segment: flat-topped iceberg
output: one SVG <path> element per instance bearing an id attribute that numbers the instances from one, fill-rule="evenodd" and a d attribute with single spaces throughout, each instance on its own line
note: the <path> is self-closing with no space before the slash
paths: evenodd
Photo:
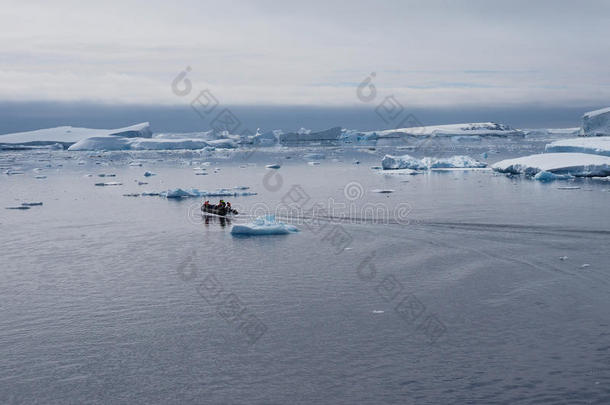
<path id="1" fill-rule="evenodd" d="M 257 218 L 253 221 L 247 224 L 235 225 L 232 227 L 231 234 L 236 235 L 281 235 L 299 232 L 298 228 L 295 227 L 276 220 L 274 215 L 269 215 Z"/>
<path id="2" fill-rule="evenodd" d="M 581 135 L 586 136 L 599 136 L 610 135 L 610 107 L 601 109 L 585 113 L 582 118 Z"/>
<path id="3" fill-rule="evenodd" d="M 610 175 L 610 157 L 590 154 L 576 153 L 545 153 L 500 161 L 492 165 L 492 169 L 498 172 L 514 174 L 524 174 L 529 176 L 533 176 L 540 172 L 548 172 L 556 174 L 563 174 L 580 177 L 606 176 Z"/>
<path id="4" fill-rule="evenodd" d="M 469 123 L 442 125 L 425 126 L 401 128 L 378 131 L 370 131 L 360 133 L 369 137 L 375 135 L 380 138 L 389 137 L 400 137 L 401 135 L 412 136 L 444 136 L 448 137 L 457 136 L 488 136 L 503 137 L 514 136 L 523 137 L 525 133 L 520 130 L 514 129 L 507 125 L 491 122 L 485 122 L 481 123 Z"/>
<path id="5" fill-rule="evenodd" d="M 2 135 L 0 135 L 0 144 L 25 145 L 51 145 L 59 143 L 65 147 L 88 138 L 96 138 L 119 137 L 122 139 L 129 138 L 150 138 L 152 135 L 149 122 L 145 122 L 127 127 L 116 129 L 94 129 L 66 126 Z"/>
<path id="6" fill-rule="evenodd" d="M 596 154 L 606 156 L 610 156 L 610 136 L 606 136 L 604 137 L 581 137 L 555 141 L 546 145 L 545 150 L 546 152 L 561 153 L 568 152 L 581 153 Z"/>
<path id="7" fill-rule="evenodd" d="M 408 155 L 397 156 L 385 155 L 382 161 L 382 167 L 384 170 L 403 169 L 421 170 L 445 168 L 483 168 L 487 166 L 486 163 L 478 161 L 470 156 L 458 155 L 447 158 L 439 158 L 425 157 L 422 159 L 418 159 Z"/>
<path id="8" fill-rule="evenodd" d="M 236 142 L 229 139 L 205 140 L 198 138 L 186 139 L 154 138 L 139 139 L 137 138 L 128 138 L 92 137 L 78 142 L 68 148 L 71 151 L 94 151 L 129 150 L 195 150 L 207 148 L 219 148 L 230 149 L 238 147 Z"/>

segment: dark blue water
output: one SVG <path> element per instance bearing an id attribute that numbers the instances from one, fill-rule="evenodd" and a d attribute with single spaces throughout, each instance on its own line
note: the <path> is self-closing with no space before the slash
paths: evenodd
<path id="1" fill-rule="evenodd" d="M 432 172 L 415 176 L 383 174 L 369 166 L 378 165 L 383 151 L 359 152 L 330 148 L 318 166 L 309 166 L 301 151 L 261 152 L 251 157 L 203 156 L 195 152 L 104 155 L 61 152 L 2 153 L 2 167 L 23 168 L 24 175 L 0 176 L 0 207 L 41 200 L 45 204 L 25 211 L 0 211 L 0 298 L 0 402 L 54 404 L 79 403 L 418 403 L 607 403 L 610 399 L 609 258 L 610 226 L 608 181 L 590 180 L 546 184 L 479 171 Z M 282 236 L 235 238 L 230 235 L 231 223 L 249 221 L 248 216 L 226 222 L 196 214 L 198 199 L 173 201 L 158 197 L 126 197 L 122 194 L 182 187 L 208 188 L 248 186 L 259 195 L 230 199 L 245 215 L 276 211 L 301 229 L 300 233 Z M 279 209 L 295 185 L 309 197 L 297 214 L 289 215 Z M 317 217 L 333 221 L 308 222 L 309 207 L 316 201 L 334 209 L 332 214 L 317 211 Z M 195 176 L 193 168 L 208 160 L 207 176 Z M 95 187 L 94 182 L 121 181 L 123 186 Z M 263 165 L 280 161 L 282 168 L 273 173 Z M 396 207 L 409 207 L 407 215 L 396 218 Z M 377 215 L 364 210 L 368 203 L 381 208 Z M 372 189 L 393 189 L 394 193 L 378 194 Z M 97 178 L 98 173 L 117 174 L 112 178 Z M 134 159 L 142 162 L 142 167 L 127 165 Z M 157 175 L 143 178 L 145 169 Z"/>

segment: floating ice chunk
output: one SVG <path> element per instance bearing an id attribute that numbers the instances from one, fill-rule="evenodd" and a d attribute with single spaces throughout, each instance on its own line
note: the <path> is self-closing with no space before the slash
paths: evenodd
<path id="1" fill-rule="evenodd" d="M 6 207 L 5 208 L 5 209 L 16 210 L 27 210 L 31 208 L 32 207 L 26 206 L 20 205 L 22 206 Z"/>
<path id="2" fill-rule="evenodd" d="M 563 187 L 557 187 L 557 189 L 562 190 L 577 190 L 581 188 L 577 186 L 565 186 Z"/>
<path id="3" fill-rule="evenodd" d="M 572 179 L 575 177 L 568 174 L 556 174 L 551 172 L 545 171 L 539 171 L 534 177 L 534 179 L 543 182 L 549 182 L 557 180 L 567 180 Z"/>
<path id="4" fill-rule="evenodd" d="M 542 154 L 532 155 L 514 159 L 509 159 L 498 162 L 493 165 L 492 169 L 498 172 L 514 174 L 524 174 L 529 176 L 533 176 L 539 172 L 546 171 L 558 174 L 567 174 L 579 177 L 606 176 L 610 175 L 610 157 L 590 154 L 574 153 L 548 153 Z"/>
<path id="5" fill-rule="evenodd" d="M 248 186 L 237 186 L 235 187 L 234 188 L 234 189 L 241 190 L 246 190 L 251 188 Z"/>
<path id="6" fill-rule="evenodd" d="M 555 141 L 545 146 L 545 151 L 552 153 L 585 153 L 602 155 L 606 156 L 610 156 L 610 136 L 601 136 L 599 137 L 582 137 Z"/>
<path id="7" fill-rule="evenodd" d="M 581 268 L 585 268 L 590 267 L 590 264 L 586 263 L 584 264 L 583 264 L 579 267 Z"/>
<path id="8" fill-rule="evenodd" d="M 169 190 L 158 193 L 158 195 L 168 198 L 179 198 L 202 197 L 227 197 L 250 196 L 255 195 L 258 193 L 245 191 L 243 192 L 237 192 L 232 189 L 220 189 L 212 191 L 201 190 L 193 188 L 191 189 L 179 189 Z"/>
<path id="9" fill-rule="evenodd" d="M 441 168 L 483 168 L 487 166 L 487 164 L 476 160 L 471 157 L 462 155 L 458 155 L 448 158 L 435 158 L 425 157 L 422 161 L 425 166 L 430 169 Z"/>
<path id="10" fill-rule="evenodd" d="M 201 196 L 201 195 L 198 189 L 185 190 L 178 188 L 179 189 L 170 190 L 163 192 L 159 193 L 160 196 L 163 196 L 167 198 L 176 198 L 176 199 L 180 198 L 197 197 Z"/>
<path id="11" fill-rule="evenodd" d="M 103 182 L 101 183 L 95 183 L 95 186 L 119 186 L 123 184 L 119 182 Z"/>
<path id="12" fill-rule="evenodd" d="M 568 256 L 562 256 L 558 258 L 562 261 L 564 261 L 568 259 Z"/>
<path id="13" fill-rule="evenodd" d="M 307 153 L 302 157 L 306 160 L 321 160 L 326 158 L 325 154 L 321 153 Z"/>
<path id="14" fill-rule="evenodd" d="M 9 169 L 4 172 L 7 175 L 20 175 L 25 173 L 22 171 L 10 169 Z"/>
<path id="15" fill-rule="evenodd" d="M 263 217 L 259 217 L 250 223 L 241 225 L 234 225 L 231 231 L 231 234 L 236 235 L 280 235 L 298 232 L 300 231 L 295 227 L 276 220 L 274 215 L 270 215 Z"/>
<path id="16" fill-rule="evenodd" d="M 140 162 L 134 161 L 129 163 L 129 166 L 140 167 L 142 166 L 142 163 Z"/>
<path id="17" fill-rule="evenodd" d="M 141 196 L 160 196 L 160 193 L 154 192 L 145 192 L 141 193 Z"/>
<path id="18" fill-rule="evenodd" d="M 389 189 L 374 189 L 370 191 L 374 193 L 376 193 L 387 194 L 395 192 L 395 190 Z"/>
<path id="19" fill-rule="evenodd" d="M 149 171 L 146 171 L 144 174 L 145 177 L 148 177 L 156 175 L 156 174 Z"/>
<path id="20" fill-rule="evenodd" d="M 43 202 L 25 202 L 20 205 L 25 206 L 31 207 L 34 206 L 42 206 L 43 204 Z"/>
<path id="21" fill-rule="evenodd" d="M 281 166 L 278 164 L 269 164 L 271 165 L 267 165 L 264 167 L 271 169 L 279 169 Z"/>
<path id="22" fill-rule="evenodd" d="M 116 174 L 105 174 L 101 173 L 103 174 L 98 174 L 98 177 L 116 177 Z"/>
<path id="23" fill-rule="evenodd" d="M 138 197 L 141 195 L 138 193 L 126 193 L 128 194 L 123 194 L 123 196 L 128 197 Z"/>
<path id="24" fill-rule="evenodd" d="M 462 155 L 458 155 L 447 158 L 441 158 L 425 157 L 422 159 L 417 159 L 409 155 L 397 156 L 385 155 L 382 161 L 382 166 L 384 170 L 397 169 L 405 169 L 420 170 L 444 168 L 483 168 L 488 165 L 471 157 Z"/>
<path id="25" fill-rule="evenodd" d="M 48 177 L 44 175 L 38 175 L 34 177 L 37 179 L 45 179 Z"/>
<path id="26" fill-rule="evenodd" d="M 410 169 L 419 170 L 427 168 L 422 161 L 413 157 L 409 155 L 395 156 L 389 155 L 385 155 L 382 161 L 382 167 L 384 170 L 397 169 Z"/>
<path id="27" fill-rule="evenodd" d="M 314 166 L 320 165 L 320 162 L 312 161 L 311 161 L 307 163 L 309 164 L 307 165 Z"/>

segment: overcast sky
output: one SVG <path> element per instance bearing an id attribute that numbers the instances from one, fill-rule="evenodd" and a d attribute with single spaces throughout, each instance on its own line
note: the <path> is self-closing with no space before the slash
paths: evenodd
<path id="1" fill-rule="evenodd" d="M 416 106 L 511 106 L 527 104 L 560 105 L 610 105 L 610 1 L 310 1 L 291 4 L 275 1 L 95 1 L 24 1 L 0 0 L 0 101 L 81 100 L 117 103 L 184 104 L 186 99 L 172 93 L 170 85 L 175 76 L 189 65 L 194 91 L 209 88 L 221 102 L 229 104 L 360 105 L 355 88 L 370 72 L 375 72 L 374 84 L 382 96 L 393 94 L 404 104 Z"/>

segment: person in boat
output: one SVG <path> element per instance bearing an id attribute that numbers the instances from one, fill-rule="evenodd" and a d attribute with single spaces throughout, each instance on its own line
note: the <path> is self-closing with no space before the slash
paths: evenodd
<path id="1" fill-rule="evenodd" d="M 223 209 L 225 209 L 226 208 L 226 204 L 224 200 L 220 200 L 218 207 L 218 208 Z"/>

